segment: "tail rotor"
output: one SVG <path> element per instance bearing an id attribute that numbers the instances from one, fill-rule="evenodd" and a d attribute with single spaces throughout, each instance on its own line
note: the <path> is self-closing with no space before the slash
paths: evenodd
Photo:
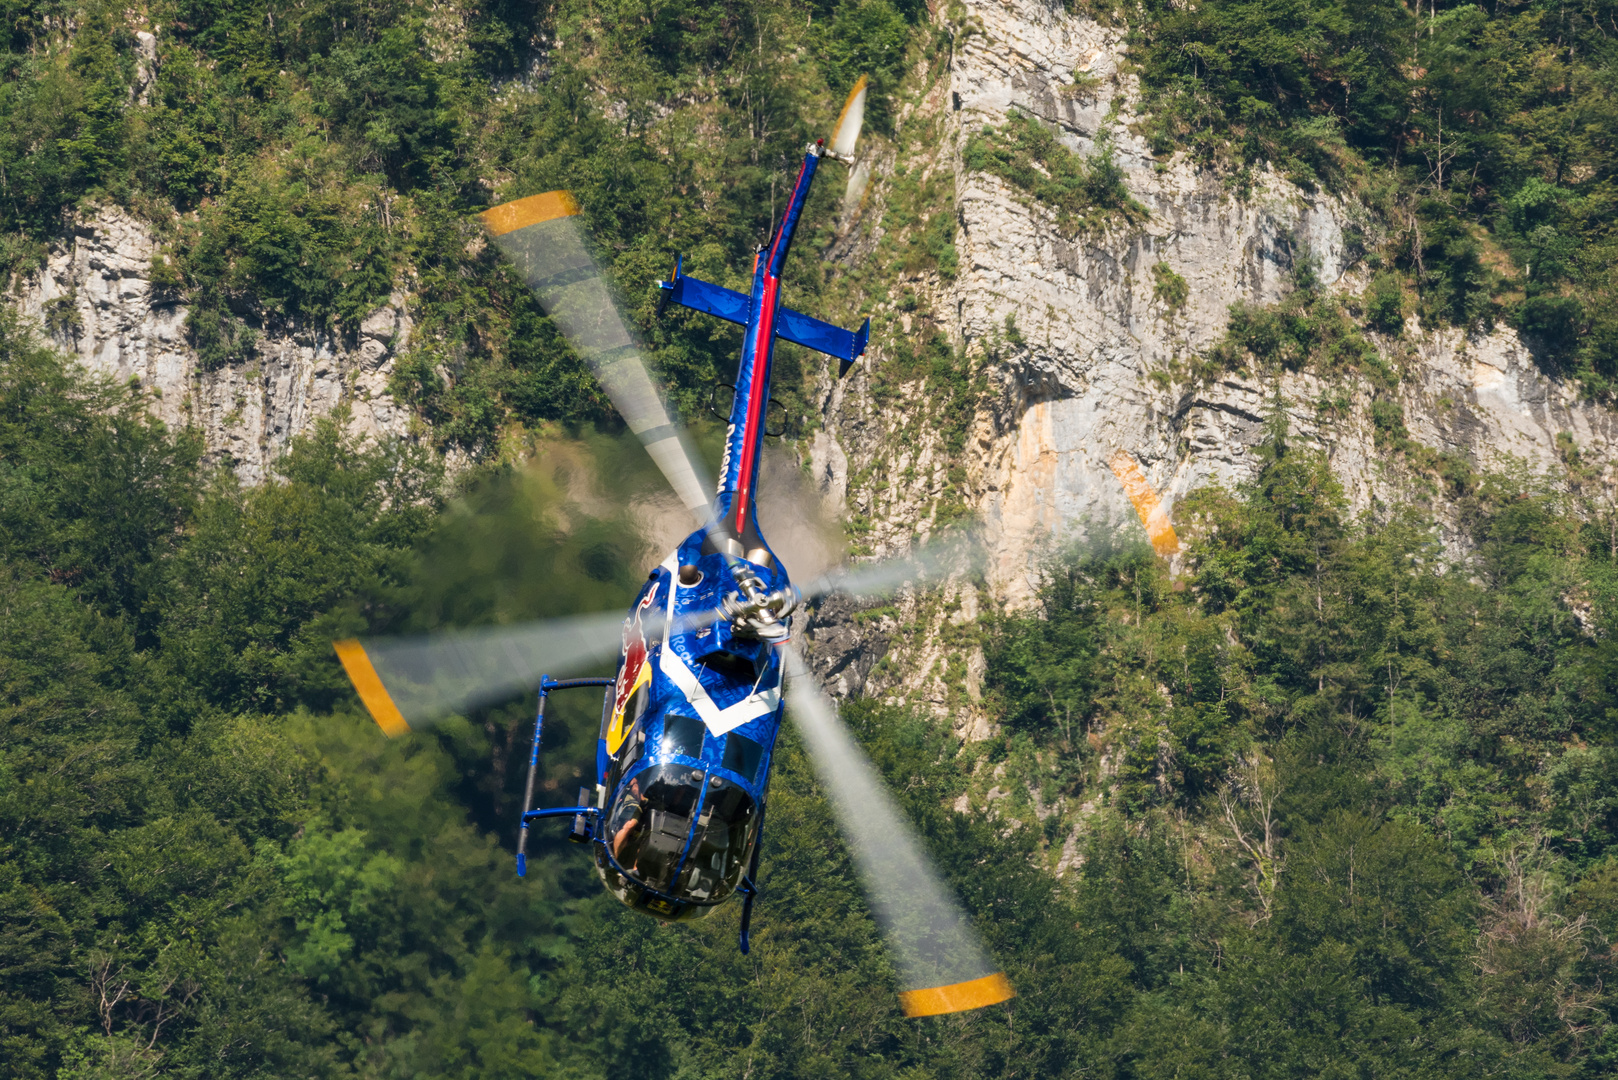
<path id="1" fill-rule="evenodd" d="M 868 89 L 868 79 L 861 75 L 846 100 L 835 129 L 827 145 L 828 152 L 837 159 L 852 163 L 855 155 L 856 144 L 862 128 Z"/>
<path id="2" fill-rule="evenodd" d="M 833 133 L 827 145 L 827 155 L 844 162 L 849 166 L 849 175 L 843 201 L 845 211 L 858 202 L 868 177 L 868 164 L 856 159 L 856 146 L 862 129 L 868 91 L 868 79 L 861 75 L 847 98 Z"/>

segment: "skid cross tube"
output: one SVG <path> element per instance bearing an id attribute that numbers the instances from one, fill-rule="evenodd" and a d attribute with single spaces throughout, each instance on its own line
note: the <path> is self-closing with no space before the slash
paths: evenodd
<path id="1" fill-rule="evenodd" d="M 530 820 L 545 817 L 572 815 L 576 816 L 585 811 L 590 811 L 585 816 L 591 820 L 600 814 L 595 808 L 575 807 L 530 812 L 533 801 L 545 713 L 548 697 L 552 691 L 587 687 L 611 687 L 616 680 L 612 678 L 585 678 L 565 680 L 556 680 L 544 674 L 539 683 L 537 710 L 519 828 L 516 856 L 518 877 L 526 875 L 526 847 Z"/>
<path id="2" fill-rule="evenodd" d="M 528 821 L 554 817 L 563 817 L 573 815 L 583 815 L 593 820 L 598 819 L 602 813 L 598 807 L 580 805 L 582 806 L 551 808 L 528 811 L 521 816 L 525 825 Z"/>

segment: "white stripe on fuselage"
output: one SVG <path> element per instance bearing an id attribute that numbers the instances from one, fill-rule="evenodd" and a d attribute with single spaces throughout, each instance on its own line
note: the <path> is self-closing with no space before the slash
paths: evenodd
<path id="1" fill-rule="evenodd" d="M 721 709 L 708 694 L 691 668 L 675 651 L 672 641 L 666 639 L 659 651 L 659 664 L 662 670 L 692 705 L 712 735 L 718 737 L 752 720 L 774 711 L 780 704 L 780 686 L 761 691 L 756 691 L 731 706 Z M 680 589 L 671 587 L 667 604 L 667 626 L 673 626 L 675 617 L 675 598 Z M 678 583 L 677 551 L 661 565 L 671 574 L 673 582 Z"/>

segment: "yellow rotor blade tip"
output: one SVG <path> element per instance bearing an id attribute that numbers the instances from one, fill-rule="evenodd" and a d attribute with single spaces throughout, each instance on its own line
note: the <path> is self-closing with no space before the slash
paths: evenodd
<path id="1" fill-rule="evenodd" d="M 863 122 L 864 103 L 863 98 L 869 81 L 862 74 L 846 99 L 829 144 L 834 153 L 845 157 L 850 156 L 855 152 L 858 135 Z"/>
<path id="2" fill-rule="evenodd" d="M 907 1017 L 939 1015 L 974 1009 L 1006 1001 L 1015 996 L 1015 991 L 1003 973 L 998 972 L 980 978 L 944 986 L 905 991 L 900 994 L 901 1008 Z"/>
<path id="3" fill-rule="evenodd" d="M 498 236 L 553 219 L 578 215 L 582 210 L 571 193 L 564 189 L 535 195 L 496 206 L 479 215 L 491 233 Z"/>
<path id="4" fill-rule="evenodd" d="M 362 645 L 355 639 L 333 642 L 338 657 L 358 695 L 372 717 L 388 737 L 396 737 L 409 732 L 410 727 L 387 691 Z"/>
<path id="5" fill-rule="evenodd" d="M 845 104 L 839 116 L 838 127 L 842 125 L 848 114 L 851 107 L 859 96 L 866 88 L 868 84 L 868 77 L 862 74 L 854 85 L 845 101 Z"/>

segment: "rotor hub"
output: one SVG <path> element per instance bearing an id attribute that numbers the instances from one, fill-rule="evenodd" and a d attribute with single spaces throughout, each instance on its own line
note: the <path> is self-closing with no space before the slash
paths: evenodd
<path id="1" fill-rule="evenodd" d="M 738 568 L 735 573 L 739 590 L 725 596 L 720 605 L 723 618 L 730 623 L 734 635 L 772 642 L 784 640 L 790 633 L 790 618 L 802 599 L 799 591 L 789 583 L 777 590 L 767 590 L 757 575 L 747 568 Z"/>

